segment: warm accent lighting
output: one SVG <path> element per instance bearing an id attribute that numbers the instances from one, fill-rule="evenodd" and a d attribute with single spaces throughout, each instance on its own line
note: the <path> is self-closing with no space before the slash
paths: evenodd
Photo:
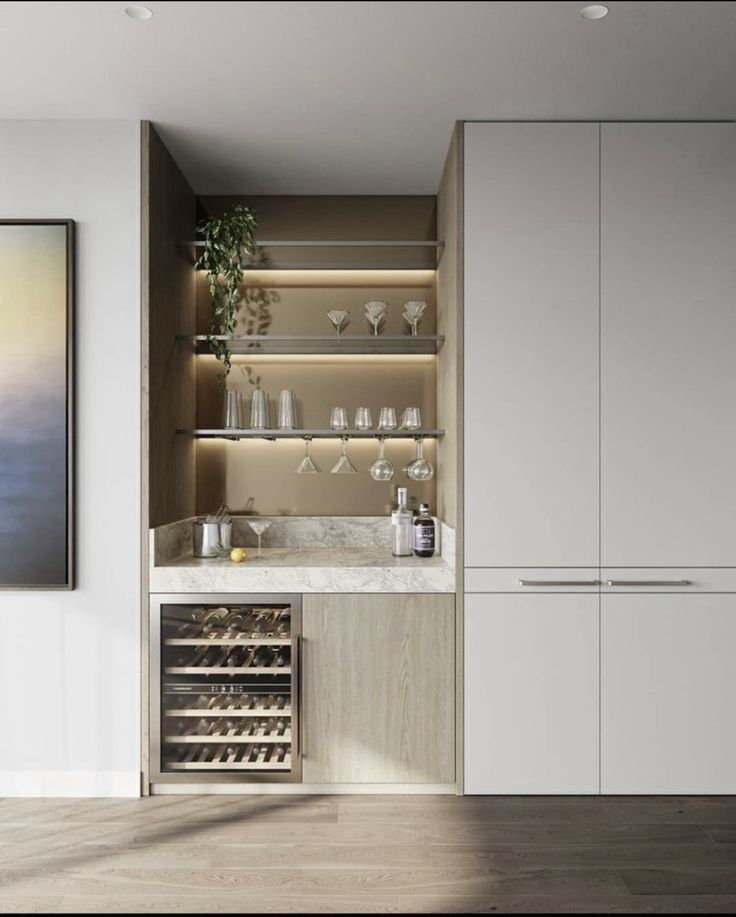
<path id="1" fill-rule="evenodd" d="M 151 10 L 148 7 L 140 5 L 132 5 L 125 8 L 125 15 L 134 20 L 143 21 L 152 18 L 153 14 Z"/>
<path id="2" fill-rule="evenodd" d="M 600 4 L 592 4 L 594 5 L 589 5 L 581 9 L 580 14 L 582 18 L 590 21 L 602 19 L 608 14 L 609 10 L 607 6 Z"/>

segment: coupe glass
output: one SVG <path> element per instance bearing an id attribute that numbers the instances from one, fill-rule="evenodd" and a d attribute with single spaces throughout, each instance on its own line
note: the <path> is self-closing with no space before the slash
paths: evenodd
<path id="1" fill-rule="evenodd" d="M 349 324 L 349 312 L 342 310 L 331 310 L 326 314 L 335 328 L 338 341 L 340 340 L 340 334 L 343 328 Z"/>
<path id="2" fill-rule="evenodd" d="M 416 457 L 406 469 L 407 476 L 413 481 L 418 482 L 423 482 L 431 480 L 434 475 L 434 469 L 430 462 L 423 457 L 423 440 L 420 436 L 416 441 Z"/>
<path id="3" fill-rule="evenodd" d="M 248 521 L 247 523 L 250 528 L 258 538 L 258 557 L 262 557 L 262 536 L 267 531 L 271 524 L 269 521 Z"/>
<path id="4" fill-rule="evenodd" d="M 395 471 L 393 464 L 385 458 L 385 439 L 380 437 L 380 443 L 379 458 L 373 464 L 370 469 L 370 474 L 373 479 L 378 482 L 384 482 L 389 481 L 393 478 Z"/>
<path id="5" fill-rule="evenodd" d="M 380 334 L 380 328 L 385 317 L 388 306 L 387 302 L 379 301 L 370 301 L 365 303 L 365 315 L 368 322 L 371 326 L 373 335 L 376 336 Z"/>
<path id="6" fill-rule="evenodd" d="M 413 336 L 416 336 L 418 332 L 418 325 L 426 308 L 426 302 L 420 301 L 409 301 L 404 304 L 404 308 L 403 317 L 407 323 L 411 326 Z"/>
<path id="7" fill-rule="evenodd" d="M 310 454 L 311 438 L 305 437 L 305 455 L 296 470 L 296 474 L 314 474 L 319 473 L 319 469 L 311 458 Z"/>
<path id="8" fill-rule="evenodd" d="M 348 457 L 346 453 L 348 438 L 343 436 L 342 441 L 342 453 L 336 464 L 331 470 L 331 474 L 352 474 L 357 472 L 357 470 Z"/>

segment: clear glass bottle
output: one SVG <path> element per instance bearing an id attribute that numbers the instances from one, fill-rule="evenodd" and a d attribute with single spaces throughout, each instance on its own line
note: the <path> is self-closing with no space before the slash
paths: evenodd
<path id="1" fill-rule="evenodd" d="M 421 503 L 419 510 L 419 515 L 413 520 L 413 553 L 418 557 L 429 558 L 435 554 L 436 546 L 436 524 L 434 518 L 430 515 L 429 504 Z"/>
<path id="2" fill-rule="evenodd" d="M 413 513 L 408 507 L 408 495 L 407 488 L 399 487 L 397 491 L 398 508 L 391 513 L 393 547 L 392 552 L 394 556 L 411 556 L 413 552 Z"/>

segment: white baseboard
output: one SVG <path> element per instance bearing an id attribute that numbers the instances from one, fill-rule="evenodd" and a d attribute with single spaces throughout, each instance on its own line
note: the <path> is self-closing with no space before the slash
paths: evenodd
<path id="1" fill-rule="evenodd" d="M 0 771 L 0 797 L 140 797 L 140 775 L 138 771 Z"/>

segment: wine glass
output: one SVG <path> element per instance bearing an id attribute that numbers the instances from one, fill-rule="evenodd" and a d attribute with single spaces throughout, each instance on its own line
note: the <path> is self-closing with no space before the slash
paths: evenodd
<path id="1" fill-rule="evenodd" d="M 331 474 L 348 474 L 357 473 L 357 470 L 350 460 L 346 453 L 348 437 L 342 437 L 342 453 L 336 464 L 331 470 Z"/>
<path id="2" fill-rule="evenodd" d="M 267 531 L 271 524 L 271 521 L 248 521 L 247 523 L 250 529 L 256 534 L 258 541 L 258 558 L 262 557 L 262 536 Z"/>
<path id="3" fill-rule="evenodd" d="M 379 453 L 379 457 L 373 464 L 370 469 L 370 474 L 373 479 L 378 482 L 384 482 L 389 481 L 393 478 L 395 471 L 393 464 L 385 458 L 385 437 L 379 437 L 380 446 Z"/>
<path id="4" fill-rule="evenodd" d="M 434 469 L 432 465 L 423 455 L 423 438 L 419 436 L 416 440 L 416 455 L 414 461 L 411 462 L 406 471 L 408 477 L 415 482 L 423 482 L 431 480 L 434 475 Z"/>
<path id="5" fill-rule="evenodd" d="M 420 301 L 409 301 L 404 304 L 404 308 L 403 317 L 407 323 L 411 326 L 413 336 L 416 336 L 418 332 L 418 325 L 426 308 L 426 302 Z"/>
<path id="6" fill-rule="evenodd" d="M 331 310 L 326 314 L 335 328 L 338 341 L 340 340 L 340 334 L 342 330 L 349 322 L 349 312 L 342 310 Z"/>
<path id="7" fill-rule="evenodd" d="M 337 431 L 346 430 L 348 427 L 347 410 L 343 407 L 334 407 L 331 412 L 330 425 L 332 429 Z"/>
<path id="8" fill-rule="evenodd" d="M 379 301 L 370 301 L 365 303 L 365 315 L 368 322 L 372 327 L 374 337 L 380 334 L 380 327 L 384 319 L 388 306 L 387 302 Z"/>
<path id="9" fill-rule="evenodd" d="M 305 455 L 296 470 L 296 474 L 314 474 L 319 473 L 319 469 L 312 459 L 310 455 L 311 437 L 304 437 L 305 445 Z"/>

